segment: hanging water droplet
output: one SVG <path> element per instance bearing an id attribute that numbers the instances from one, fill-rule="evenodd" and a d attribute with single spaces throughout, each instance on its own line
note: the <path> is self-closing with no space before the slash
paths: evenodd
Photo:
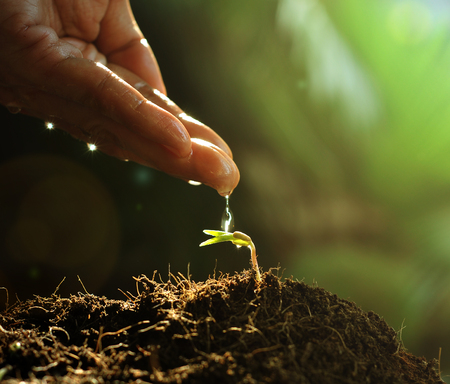
<path id="1" fill-rule="evenodd" d="M 229 195 L 227 195 L 226 197 L 225 195 L 226 202 L 226 206 L 221 219 L 221 229 L 226 232 L 230 232 L 233 231 L 234 227 L 234 216 L 229 206 Z"/>

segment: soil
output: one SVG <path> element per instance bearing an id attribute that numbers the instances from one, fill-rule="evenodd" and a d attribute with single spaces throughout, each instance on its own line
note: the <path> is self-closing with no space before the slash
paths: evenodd
<path id="1" fill-rule="evenodd" d="M 353 303 L 339 298 L 321 288 L 309 286 L 299 281 L 278 278 L 273 271 L 262 274 L 262 283 L 257 283 L 251 271 L 211 278 L 204 282 L 193 282 L 180 274 L 165 282 L 157 282 L 144 276 L 136 277 L 137 294 L 125 293 L 127 300 L 113 300 L 85 293 L 63 298 L 56 293 L 49 297 L 35 296 L 32 300 L 15 302 L 0 314 L 0 382 L 5 383 L 104 383 L 108 382 L 167 383 L 395 383 L 442 383 L 437 372 L 437 362 L 414 356 L 406 351 L 394 330 L 375 313 L 363 311 Z"/>

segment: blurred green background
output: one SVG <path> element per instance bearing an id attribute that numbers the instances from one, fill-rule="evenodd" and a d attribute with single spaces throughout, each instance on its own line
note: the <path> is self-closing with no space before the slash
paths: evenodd
<path id="1" fill-rule="evenodd" d="M 236 218 L 236 228 L 249 234 L 255 242 L 263 270 L 280 265 L 280 274 L 318 285 L 381 315 L 400 335 L 411 353 L 436 359 L 442 347 L 441 370 L 450 375 L 450 3 L 444 1 L 330 0 L 189 0 L 133 0 L 132 6 L 139 24 L 158 58 L 170 97 L 189 114 L 211 126 L 230 144 L 241 173 L 241 182 L 229 201 Z M 117 288 L 134 292 L 133 276 L 157 270 L 166 281 L 169 272 L 191 273 L 195 280 L 205 280 L 216 271 L 232 273 L 249 267 L 249 251 L 235 249 L 230 243 L 198 249 L 205 228 L 218 229 L 226 201 L 209 187 L 194 187 L 153 170 L 88 151 L 85 145 L 58 131 L 47 131 L 42 122 L 1 109 L 1 115 L 4 137 L 0 143 L 0 286 L 8 286 L 12 303 L 15 293 L 23 300 L 33 294 L 50 295 L 64 276 L 68 277 L 59 290 L 64 295 L 82 290 L 76 276 L 80 277 L 89 292 L 123 298 Z"/>

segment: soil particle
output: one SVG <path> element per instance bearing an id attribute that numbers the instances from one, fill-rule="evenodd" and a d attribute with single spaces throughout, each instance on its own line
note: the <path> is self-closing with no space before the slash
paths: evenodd
<path id="1" fill-rule="evenodd" d="M 251 270 L 238 274 L 209 279 L 205 282 L 194 282 L 181 276 L 172 276 L 169 282 L 157 282 L 144 276 L 137 278 L 137 294 L 126 293 L 128 300 L 113 300 L 89 294 L 77 294 L 65 299 L 55 294 L 47 298 L 36 296 L 31 300 L 17 302 L 0 313 L 0 382 L 5 383 L 90 383 L 94 384 L 131 382 L 142 383 L 291 383 L 307 384 L 338 383 L 442 383 L 436 370 L 436 361 L 428 361 L 407 352 L 391 327 L 375 313 L 363 311 L 353 303 L 339 298 L 323 289 L 289 279 L 282 281 L 271 272 L 263 274 L 261 283 L 256 282 Z"/>

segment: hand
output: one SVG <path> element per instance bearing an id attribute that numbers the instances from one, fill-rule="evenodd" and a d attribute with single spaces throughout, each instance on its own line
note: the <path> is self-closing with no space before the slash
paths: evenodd
<path id="1" fill-rule="evenodd" d="M 128 159 L 158 169 L 182 179 L 199 181 L 216 189 L 222 195 L 230 194 L 239 182 L 239 172 L 231 157 L 231 152 L 225 142 L 211 129 L 187 116 L 165 96 L 165 88 L 153 53 L 136 25 L 127 0 L 3 0 L 0 4 L 0 102 L 14 112 L 20 112 L 53 122 L 56 126 L 87 142 L 95 143 L 99 149 L 108 154 L 123 159 Z"/>

